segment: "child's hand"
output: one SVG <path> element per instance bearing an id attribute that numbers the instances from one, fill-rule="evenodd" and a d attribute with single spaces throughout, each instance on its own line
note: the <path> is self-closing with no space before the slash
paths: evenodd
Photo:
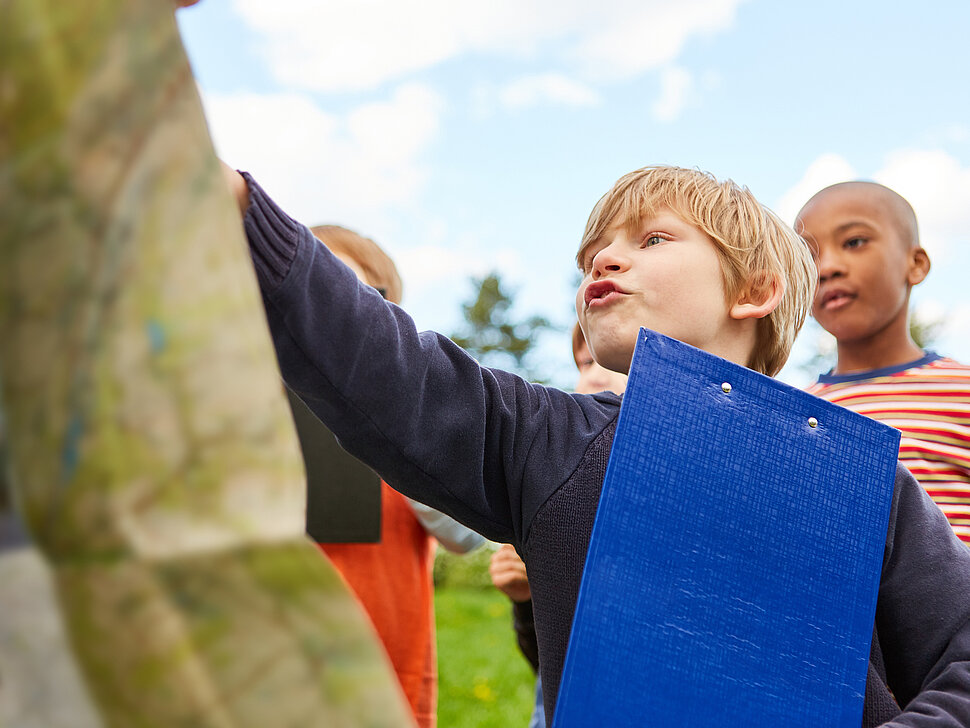
<path id="1" fill-rule="evenodd" d="M 224 162 L 220 160 L 223 176 L 232 196 L 244 216 L 249 204 L 249 190 L 248 185 L 242 175 Z M 193 2 L 199 1 L 197 0 L 190 0 Z"/>
<path id="2" fill-rule="evenodd" d="M 505 543 L 491 557 L 489 571 L 493 584 L 515 602 L 523 602 L 531 599 L 531 593 L 528 581 L 525 565 L 511 545 Z"/>

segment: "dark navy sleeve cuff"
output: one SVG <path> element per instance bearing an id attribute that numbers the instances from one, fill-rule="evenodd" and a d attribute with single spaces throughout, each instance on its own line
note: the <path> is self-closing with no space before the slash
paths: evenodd
<path id="1" fill-rule="evenodd" d="M 286 277 L 295 258 L 299 239 L 303 226 L 289 216 L 270 198 L 249 173 L 241 172 L 250 190 L 249 205 L 243 222 L 260 285 L 267 291 L 275 290 Z"/>

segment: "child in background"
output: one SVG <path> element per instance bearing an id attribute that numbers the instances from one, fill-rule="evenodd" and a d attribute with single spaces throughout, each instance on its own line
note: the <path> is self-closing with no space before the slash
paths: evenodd
<path id="1" fill-rule="evenodd" d="M 942 510 L 959 538 L 970 544 L 970 367 L 918 347 L 910 335 L 909 303 L 912 287 L 924 280 L 931 266 L 926 251 L 920 247 L 916 215 L 907 201 L 891 189 L 872 182 L 848 182 L 827 187 L 811 198 L 798 215 L 796 228 L 808 243 L 818 266 L 819 284 L 813 303 L 813 315 L 822 327 L 836 337 L 838 357 L 835 367 L 807 389 L 811 393 L 897 428 L 902 434 L 899 457 Z"/>
<path id="2" fill-rule="evenodd" d="M 593 394 L 606 391 L 619 395 L 623 393 L 626 387 L 627 378 L 625 374 L 607 369 L 596 363 L 591 354 L 578 321 L 574 326 L 572 334 L 572 347 L 574 362 L 579 374 L 574 390 L 578 394 Z"/>
<path id="3" fill-rule="evenodd" d="M 511 544 L 503 544 L 493 555 L 490 561 L 490 575 L 494 586 L 507 595 L 513 603 L 513 625 L 520 649 L 534 671 L 538 673 L 538 647 L 530 592 L 525 565 Z M 623 374 L 605 369 L 597 364 L 590 353 L 578 321 L 573 327 L 572 338 L 572 352 L 579 375 L 574 391 L 580 394 L 592 394 L 604 391 L 609 391 L 619 395 L 625 390 L 627 377 Z M 545 728 L 545 716 L 542 706 L 541 678 L 536 679 L 536 704 L 528 728 Z"/>
<path id="4" fill-rule="evenodd" d="M 364 285 L 302 226 L 281 210 L 251 177 L 226 168 L 227 181 L 241 211 L 281 369 L 288 383 L 349 450 L 402 492 L 440 509 L 494 541 L 513 544 L 526 563 L 534 609 L 547 723 L 552 721 L 584 564 L 620 409 L 620 397 L 609 392 L 584 396 L 530 383 L 502 370 L 484 368 L 443 335 L 418 331 L 407 314 Z M 782 367 L 810 304 L 817 275 L 805 242 L 742 187 L 695 170 L 650 166 L 623 176 L 593 208 L 577 257 L 584 276 L 576 295 L 577 314 L 595 361 L 614 371 L 627 374 L 640 328 L 644 326 L 770 376 Z M 898 716 L 894 696 L 904 708 L 897 726 L 970 725 L 970 553 L 954 535 L 945 518 L 904 467 L 898 467 L 878 598 L 862 725 L 877 726 Z"/>
<path id="5" fill-rule="evenodd" d="M 320 544 L 321 548 L 344 578 L 369 615 L 384 646 L 420 728 L 432 728 L 436 725 L 437 705 L 437 666 L 432 574 L 436 540 L 449 550 L 459 554 L 471 551 L 484 542 L 483 537 L 433 509 L 408 499 L 381 482 L 381 535 L 379 543 L 348 543 Z M 393 261 L 375 242 L 345 228 L 330 225 L 314 227 L 311 232 L 355 273 L 361 281 L 375 289 L 387 300 L 400 304 L 402 296 L 401 280 Z"/>

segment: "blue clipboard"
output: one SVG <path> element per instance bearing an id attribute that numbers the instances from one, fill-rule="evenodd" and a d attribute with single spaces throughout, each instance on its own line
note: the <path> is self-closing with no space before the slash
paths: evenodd
<path id="1" fill-rule="evenodd" d="M 641 329 L 586 561 L 555 716 L 555 727 L 622 726 L 853 726 L 860 726 L 876 600 L 891 504 L 900 434 L 896 430 L 757 373 L 651 331 Z"/>

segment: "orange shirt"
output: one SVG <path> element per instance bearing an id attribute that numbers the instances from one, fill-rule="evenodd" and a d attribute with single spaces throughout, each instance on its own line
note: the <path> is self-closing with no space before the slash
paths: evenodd
<path id="1" fill-rule="evenodd" d="M 434 555 L 434 540 L 417 520 L 404 497 L 382 482 L 382 507 L 381 542 L 374 544 L 321 544 L 322 549 L 345 579 L 368 613 L 383 643 L 420 728 L 434 728 L 436 721 L 437 681 L 432 572 Z"/>

